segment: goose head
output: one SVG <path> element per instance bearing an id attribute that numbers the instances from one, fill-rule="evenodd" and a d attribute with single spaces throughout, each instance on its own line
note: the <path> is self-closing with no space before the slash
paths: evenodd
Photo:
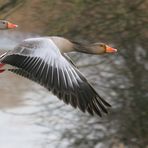
<path id="1" fill-rule="evenodd" d="M 96 54 L 96 55 L 100 54 L 109 53 L 113 53 L 117 52 L 117 49 L 114 48 L 109 46 L 109 45 L 104 44 L 106 43 L 100 43 L 86 44 L 88 45 L 85 44 L 75 43 L 74 49 L 79 52 L 81 52 L 91 54 Z"/>
<path id="2" fill-rule="evenodd" d="M 91 49 L 93 53 L 98 54 L 108 53 L 112 53 L 117 52 L 117 49 L 114 48 L 109 46 L 110 45 L 106 45 L 105 43 L 95 43 L 91 45 L 90 48 Z"/>
<path id="3" fill-rule="evenodd" d="M 18 27 L 18 25 L 17 25 L 5 20 L 0 20 L 0 30 L 12 29 Z"/>

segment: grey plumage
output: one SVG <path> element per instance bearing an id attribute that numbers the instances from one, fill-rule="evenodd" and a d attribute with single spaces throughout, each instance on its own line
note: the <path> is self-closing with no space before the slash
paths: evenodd
<path id="1" fill-rule="evenodd" d="M 8 69 L 12 72 L 25 77 L 38 83 L 46 88 L 59 98 L 59 99 L 64 101 L 67 104 L 71 104 L 74 108 L 78 107 L 81 111 L 86 112 L 86 111 L 92 115 L 95 113 L 102 117 L 102 112 L 108 113 L 107 108 L 111 105 L 99 96 L 99 95 L 88 82 L 84 76 L 80 72 L 76 67 L 68 56 L 62 56 L 59 50 L 52 40 L 48 37 L 45 41 L 42 37 L 41 39 L 26 40 L 12 51 L 9 52 L 1 58 L 0 62 L 7 64 L 17 67 L 19 69 Z"/>

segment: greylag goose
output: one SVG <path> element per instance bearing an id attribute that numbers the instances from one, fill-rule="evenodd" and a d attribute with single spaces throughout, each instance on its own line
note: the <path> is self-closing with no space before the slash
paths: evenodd
<path id="1" fill-rule="evenodd" d="M 108 109 L 111 105 L 104 100 L 94 89 L 87 80 L 73 63 L 72 60 L 64 53 L 75 51 L 84 53 L 93 54 L 112 53 L 117 51 L 117 50 L 106 45 L 102 43 L 96 43 L 87 45 L 81 43 L 73 42 L 67 39 L 60 37 L 53 36 L 49 37 L 30 38 L 25 40 L 21 43 L 13 50 L 8 52 L 4 54 L 0 57 L 0 62 L 4 65 L 8 64 L 15 67 L 7 70 L 17 74 L 25 77 L 38 83 L 46 88 L 59 98 L 59 99 L 64 101 L 67 104 L 71 104 L 75 108 L 79 108 L 82 112 L 87 112 L 92 115 L 96 114 L 102 117 L 102 112 L 108 113 Z M 3 68 L 1 72 L 7 69 Z"/>
<path id="2" fill-rule="evenodd" d="M 14 29 L 15 28 L 19 26 L 17 25 L 5 20 L 0 20 L 0 30 Z M 3 64 L 0 63 L 0 68 L 3 67 Z M 3 70 L 0 70 L 0 72 L 3 72 Z"/>
<path id="3" fill-rule="evenodd" d="M 12 29 L 18 27 L 18 25 L 17 25 L 5 20 L 0 20 L 0 30 Z"/>

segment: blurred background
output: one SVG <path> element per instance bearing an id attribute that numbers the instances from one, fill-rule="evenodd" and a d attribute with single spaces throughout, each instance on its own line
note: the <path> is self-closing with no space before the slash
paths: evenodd
<path id="1" fill-rule="evenodd" d="M 6 72 L 0 75 L 0 147 L 5 148 L 83 148 L 148 148 L 148 40 L 148 1 L 146 0 L 91 0 L 25 0 L 0 0 L 0 19 L 6 19 L 19 25 L 18 29 L 6 31 L 7 30 L 0 31 L 0 46 L 1 52 L 12 48 L 25 38 L 39 36 L 56 35 L 65 37 L 76 41 L 85 42 L 104 42 L 118 49 L 118 53 L 114 54 L 104 55 L 99 56 L 71 53 L 69 55 L 94 87 L 101 96 L 111 103 L 112 107 L 109 114 L 101 118 L 82 113 L 78 110 L 74 110 L 71 106 L 66 105 L 51 94 L 47 90 L 35 83 L 11 73 Z"/>

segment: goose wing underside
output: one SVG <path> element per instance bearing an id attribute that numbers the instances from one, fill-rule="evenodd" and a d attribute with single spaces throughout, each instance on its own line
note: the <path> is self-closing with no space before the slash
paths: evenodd
<path id="1" fill-rule="evenodd" d="M 12 51 L 6 54 L 1 60 L 2 63 L 10 64 L 10 65 L 18 67 L 18 69 L 10 69 L 10 71 L 35 81 L 46 88 L 59 98 L 59 99 L 64 101 L 67 104 L 71 104 L 74 108 L 78 107 L 81 111 L 85 112 L 86 111 L 92 115 L 95 113 L 101 116 L 102 111 L 103 112 L 107 113 L 107 107 L 111 107 L 110 106 L 105 100 L 100 97 L 80 72 L 71 62 L 68 62 L 66 58 L 62 56 L 59 50 L 55 44 L 49 39 L 43 39 L 39 40 L 26 40 Z"/>

